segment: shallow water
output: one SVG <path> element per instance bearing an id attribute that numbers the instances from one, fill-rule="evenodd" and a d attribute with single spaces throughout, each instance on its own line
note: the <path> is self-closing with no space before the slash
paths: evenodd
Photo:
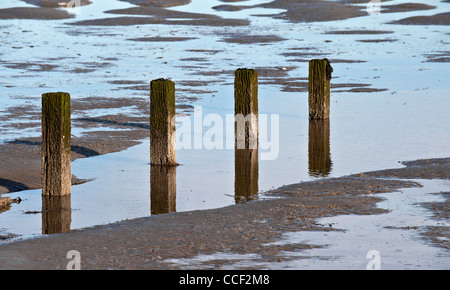
<path id="1" fill-rule="evenodd" d="M 403 189 L 397 192 L 376 195 L 383 197 L 384 201 L 378 203 L 378 207 L 388 210 L 388 213 L 376 215 L 345 215 L 318 219 L 317 224 L 336 229 L 338 231 L 302 231 L 284 233 L 281 240 L 266 244 L 265 246 L 293 244 L 303 244 L 322 247 L 305 250 L 290 252 L 284 251 L 280 253 L 279 262 L 260 262 L 262 257 L 257 254 L 250 254 L 218 253 L 210 255 L 201 255 L 187 259 L 171 259 L 163 262 L 173 265 L 187 267 L 191 269 L 203 269 L 213 267 L 215 261 L 228 262 L 220 269 L 235 270 L 250 267 L 258 269 L 309 269 L 360 270 L 371 269 L 394 270 L 401 269 L 405 270 L 436 269 L 446 270 L 450 264 L 450 258 L 448 251 L 430 246 L 421 236 L 428 226 L 449 227 L 448 221 L 434 219 L 420 204 L 424 202 L 433 202 L 442 201 L 442 196 L 436 194 L 443 190 L 450 190 L 450 184 L 449 180 L 415 180 L 424 187 Z"/>
<path id="2" fill-rule="evenodd" d="M 133 7 L 126 2 L 94 0 L 94 4 L 81 7 L 75 19 L 53 21 L 25 20 L 1 20 L 0 117 L 10 107 L 29 104 L 39 111 L 41 94 L 52 91 L 68 91 L 73 99 L 94 96 L 122 98 L 137 97 L 148 98 L 148 91 L 118 89 L 111 81 L 124 80 L 148 82 L 159 77 L 170 77 L 176 84 L 185 81 L 205 81 L 201 89 L 212 91 L 194 95 L 200 98 L 193 102 L 181 101 L 202 108 L 203 116 L 216 113 L 225 120 L 225 114 L 233 114 L 233 74 L 225 73 L 203 75 L 207 72 L 232 71 L 240 67 L 286 69 L 287 78 L 307 78 L 307 59 L 319 57 L 363 62 L 335 61 L 332 83 L 336 85 L 353 84 L 383 90 L 372 92 L 350 92 L 348 86 L 332 88 L 329 131 L 319 143 L 326 144 L 329 135 L 329 154 L 312 163 L 308 154 L 309 143 L 318 141 L 310 138 L 306 91 L 286 91 L 284 86 L 267 83 L 268 79 L 261 78 L 259 88 L 259 114 L 279 115 L 279 156 L 274 160 L 258 160 L 258 192 L 288 184 L 324 177 L 335 177 L 360 172 L 400 167 L 399 161 L 446 157 L 450 151 L 449 124 L 450 84 L 447 80 L 448 63 L 427 62 L 427 55 L 448 50 L 450 28 L 446 26 L 390 25 L 385 22 L 415 15 L 430 15 L 447 11 L 450 5 L 436 0 L 426 2 L 437 9 L 403 13 L 383 13 L 339 21 L 291 24 L 281 20 L 252 15 L 278 12 L 273 10 L 250 9 L 237 12 L 219 12 L 210 8 L 223 2 L 195 0 L 188 6 L 171 8 L 175 10 L 208 13 L 230 18 L 247 18 L 252 21 L 250 27 L 219 27 L 172 25 L 153 25 L 94 27 L 65 25 L 74 21 L 115 16 L 101 13 L 105 10 Z M 149 148 L 149 139 L 141 144 L 122 152 L 73 161 L 73 175 L 95 180 L 72 188 L 71 229 L 151 215 Z M 176 211 L 215 208 L 235 203 L 234 172 L 234 150 L 180 149 L 177 153 L 177 161 L 182 165 L 176 168 Z M 23 201 L 0 215 L 0 233 L 40 235 L 42 224 L 40 214 L 23 214 L 27 211 L 41 211 L 41 190 L 30 190 L 9 195 L 22 197 Z M 224 37 L 236 32 L 260 35 L 279 35 L 287 40 L 277 42 L 241 44 L 223 41 Z M 8 127 L 15 119 L 0 124 L 0 141 L 39 135 L 39 130 L 15 131 Z M 178 42 L 136 42 L 127 39 L 156 36 L 194 37 L 194 39 Z M 336 30 L 386 30 L 394 33 L 369 35 L 354 34 L 336 35 L 324 33 Z M 298 52 L 299 47 L 320 55 L 288 56 L 280 54 Z M 28 6 L 19 1 L 2 1 L 0 8 Z M 191 93 L 181 90 L 193 88 L 181 83 L 177 97 L 189 97 Z M 54 64 L 54 69 L 42 72 L 39 65 Z M 73 127 L 73 134 L 89 133 L 86 129 Z M 392 39 L 387 42 L 362 42 L 358 40 Z M 35 66 L 15 67 L 10 64 L 26 64 L 30 62 Z M 89 116 L 100 116 L 106 112 L 92 111 Z M 87 73 L 79 73 L 84 68 L 92 69 Z"/>
<path id="3" fill-rule="evenodd" d="M 450 264 L 450 257 L 444 249 L 430 247 L 428 243 L 421 238 L 420 234 L 428 226 L 449 227 L 448 221 L 433 219 L 419 203 L 442 201 L 442 197 L 435 194 L 450 189 L 450 183 L 446 180 L 417 180 L 424 187 L 403 189 L 398 192 L 383 194 L 385 201 L 378 203 L 379 207 L 389 210 L 388 214 L 361 216 L 340 216 L 321 219 L 317 222 L 326 226 L 330 225 L 345 232 L 329 232 L 324 234 L 319 232 L 287 233 L 279 243 L 301 243 L 321 245 L 327 245 L 323 248 L 310 250 L 301 253 L 301 257 L 278 267 L 295 268 L 360 269 L 366 269 L 369 263 L 375 257 L 368 252 L 375 250 L 380 259 L 379 269 L 447 269 Z M 286 256 L 299 255 L 295 253 L 285 253 Z M 312 259 L 307 257 L 319 257 Z"/>

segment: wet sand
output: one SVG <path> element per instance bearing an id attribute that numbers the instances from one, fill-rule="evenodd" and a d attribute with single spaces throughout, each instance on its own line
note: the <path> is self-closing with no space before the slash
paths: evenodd
<path id="1" fill-rule="evenodd" d="M 42 7 L 49 7 L 53 8 L 64 7 L 71 1 L 69 0 L 22 0 L 22 1 L 32 5 L 34 5 Z M 82 6 L 91 4 L 91 1 L 85 0 L 80 0 L 79 3 Z"/>
<path id="2" fill-rule="evenodd" d="M 200 254 L 227 252 L 247 254 L 265 252 L 260 262 L 268 262 L 278 260 L 280 251 L 301 251 L 312 246 L 304 244 L 271 246 L 264 245 L 280 238 L 283 232 L 303 230 L 334 231 L 332 227 L 315 224 L 316 219 L 326 216 L 345 214 L 375 215 L 384 211 L 375 206 L 379 199 L 375 193 L 388 192 L 402 188 L 420 186 L 415 182 L 402 179 L 429 178 L 449 178 L 449 158 L 405 163 L 406 168 L 372 172 L 315 182 L 308 182 L 287 186 L 274 191 L 269 194 L 280 198 L 250 202 L 219 209 L 168 214 L 133 220 L 24 241 L 0 246 L 0 269 L 65 269 L 67 251 L 74 249 L 80 251 L 83 257 L 83 269 L 172 269 L 181 267 L 162 262 L 168 259 L 188 258 Z M 137 97 L 135 101 L 139 116 L 116 114 L 91 117 L 78 117 L 73 120 L 77 126 L 96 130 L 85 135 L 72 138 L 72 160 L 120 151 L 129 148 L 147 136 L 149 131 L 148 114 L 149 103 Z M 221 26 L 246 26 L 250 23 L 246 20 L 226 19 L 210 15 L 169 11 L 161 8 L 186 4 L 191 1 L 158 1 L 130 0 L 129 2 L 143 7 L 109 11 L 114 16 L 121 15 L 125 16 L 76 22 L 72 25 L 90 26 L 102 25 L 171 24 Z M 0 147 L 0 193 L 40 188 L 40 138 L 14 139 Z M 308 22 L 344 19 L 368 15 L 362 8 L 338 2 L 314 1 L 275 1 L 260 7 L 289 9 L 273 17 L 294 22 Z M 275 68 L 259 68 L 262 83 L 282 85 L 285 91 L 307 91 L 307 78 L 287 78 L 286 72 L 293 68 Z M 35 17 L 39 19 L 58 19 L 73 18 L 69 13 L 54 9 L 40 1 L 42 8 L 26 8 L 0 9 L 0 17 L 24 18 Z M 128 105 L 130 98 L 122 103 L 116 99 L 91 98 L 74 102 L 73 109 L 80 112 L 100 108 L 119 108 Z M 230 43 L 251 43 L 262 44 L 284 40 L 276 35 L 251 35 L 235 34 L 223 35 L 223 41 Z M 433 16 L 419 16 L 398 20 L 397 24 L 448 24 L 448 15 L 444 13 Z M 384 88 L 370 88 L 371 84 L 348 84 L 333 85 L 336 91 L 365 92 L 385 90 Z M 435 246 L 449 247 L 438 238 L 446 235 L 446 228 L 431 228 L 423 238 L 434 242 Z M 447 202 L 424 205 L 439 218 L 448 217 Z M 13 119 L 20 114 L 24 114 L 30 119 L 39 118 L 39 112 L 21 107 L 9 111 L 9 118 Z M 293 49 L 292 54 L 286 56 L 297 62 L 305 62 L 316 55 L 311 51 L 297 51 Z M 122 90 L 140 88 L 143 92 L 148 90 L 147 84 L 116 80 Z M 10 63 L 19 68 L 30 67 L 37 72 L 57 69 L 57 66 L 37 67 L 29 63 Z M 391 31 L 337 31 L 328 34 L 389 34 Z M 391 7 L 389 12 L 428 9 L 427 5 Z M 17 129 L 39 129 L 40 123 L 14 123 Z M 222 77 L 231 75 L 233 71 L 207 71 L 205 75 Z M 442 55 L 430 56 L 430 61 L 448 62 L 448 51 Z M 375 43 L 397 41 L 390 38 L 367 40 Z M 130 39 L 130 41 L 162 41 L 158 38 Z M 320 13 L 323 7 L 332 8 L 334 14 Z M 363 62 L 356 60 L 331 59 L 332 62 Z M 163 41 L 183 41 L 187 39 L 165 37 Z M 216 261 L 213 266 L 221 267 L 228 261 Z M 82 74 L 96 68 L 84 68 L 76 72 Z M 236 11 L 248 8 L 242 4 L 239 9 L 221 8 Z M 117 129 L 101 131 L 102 126 Z M 74 178 L 74 184 L 86 181 Z M 149 17 L 133 17 L 133 15 L 144 15 Z"/>
<path id="3" fill-rule="evenodd" d="M 245 26 L 249 25 L 249 21 L 244 19 L 228 19 L 209 14 L 190 13 L 168 10 L 158 6 L 146 6 L 142 7 L 135 7 L 126 9 L 108 10 L 106 13 L 121 15 L 127 15 L 101 19 L 93 19 L 75 22 L 72 25 L 103 26 L 126 26 L 131 25 L 154 24 L 179 25 L 212 26 Z"/>
<path id="4" fill-rule="evenodd" d="M 65 269 L 67 262 L 66 253 L 71 250 L 80 251 L 82 258 L 82 269 L 191 269 L 190 265 L 171 263 L 177 260 L 194 258 L 200 255 L 210 255 L 221 253 L 232 255 L 255 255 L 259 258 L 252 259 L 252 263 L 262 265 L 282 260 L 288 261 L 296 257 L 282 256 L 285 251 L 298 253 L 316 247 L 320 248 L 326 246 L 300 243 L 290 244 L 273 244 L 287 232 L 312 231 L 329 232 L 342 230 L 333 228 L 332 224 L 321 224 L 316 222 L 318 218 L 342 215 L 371 215 L 385 213 L 384 209 L 377 207 L 376 203 L 382 200 L 376 194 L 392 192 L 404 188 L 421 187 L 420 183 L 408 179 L 450 178 L 450 158 L 405 162 L 405 168 L 363 173 L 355 175 L 289 185 L 267 193 L 274 198 L 258 200 L 217 209 L 163 214 L 84 229 L 6 244 L 0 246 L 0 269 Z M 428 243 L 435 247 L 450 248 L 446 238 L 449 227 L 443 226 L 427 227 L 422 237 Z M 446 220 L 449 214 L 448 199 L 442 203 L 423 204 L 434 214 L 434 218 Z M 224 258 L 195 264 L 197 269 L 219 269 L 235 263 L 236 259 Z M 250 264 L 247 268 L 258 269 Z"/>
<path id="5" fill-rule="evenodd" d="M 286 20 L 294 23 L 305 22 L 327 21 L 348 19 L 350 18 L 368 15 L 364 8 L 339 2 L 307 0 L 296 1 L 294 0 L 276 0 L 269 3 L 257 5 L 259 7 L 278 9 L 283 9 L 287 10 L 273 17 Z"/>
<path id="6" fill-rule="evenodd" d="M 250 24 L 246 19 L 228 19 L 215 16 L 195 13 L 186 13 L 164 9 L 164 7 L 168 7 L 186 4 L 186 3 L 174 1 L 162 4 L 157 1 L 146 1 L 130 0 L 129 2 L 142 6 L 140 7 L 107 11 L 109 13 L 127 15 L 144 15 L 153 16 L 148 18 L 127 16 L 103 19 L 97 19 L 75 22 L 74 25 L 91 25 L 114 26 L 147 24 L 196 25 L 221 26 L 245 26 Z M 283 19 L 296 23 L 301 22 L 340 20 L 367 15 L 367 13 L 357 6 L 340 3 L 325 1 L 318 1 L 304 0 L 302 1 L 275 1 L 270 3 L 251 6 L 221 5 L 214 7 L 220 11 L 238 11 L 248 8 L 260 8 L 283 9 L 287 11 L 274 16 L 274 18 Z M 193 20 L 172 20 L 177 18 L 190 18 Z"/>
<path id="7" fill-rule="evenodd" d="M 450 25 L 450 12 L 445 12 L 447 13 L 441 13 L 430 16 L 415 16 L 402 19 L 401 19 L 397 21 L 391 22 L 391 24 L 397 24 L 418 25 Z"/>
<path id="8" fill-rule="evenodd" d="M 66 19 L 72 18 L 74 16 L 65 11 L 58 10 L 53 8 L 25 7 L 21 7 L 19 8 L 14 8 L 0 9 L 0 19 L 38 19 L 45 20 Z"/>
<path id="9" fill-rule="evenodd" d="M 244 19 L 226 19 L 213 15 L 194 13 L 190 13 L 168 10 L 163 8 L 174 7 L 189 4 L 190 0 L 151 1 L 143 0 L 120 0 L 140 7 L 107 11 L 107 13 L 127 15 L 127 16 L 102 19 L 95 19 L 75 22 L 74 25 L 89 25 L 114 26 L 148 24 L 195 25 L 222 26 L 244 26 L 250 23 Z M 213 8 L 219 11 L 238 11 L 249 8 L 259 8 L 282 9 L 287 11 L 274 15 L 263 15 L 285 20 L 295 23 L 340 20 L 369 15 L 364 7 L 354 5 L 368 2 L 358 0 L 337 2 L 306 0 L 297 1 L 291 0 L 276 0 L 268 3 L 249 6 L 241 5 L 219 5 Z M 50 0 L 21 0 L 38 7 L 20 7 L 0 9 L 0 19 L 38 19 L 45 20 L 74 18 L 74 16 L 66 11 L 55 9 L 63 6 L 70 1 Z M 405 18 L 391 23 L 393 24 L 434 25 L 449 25 L 448 12 L 429 16 L 417 16 Z M 389 13 L 427 10 L 435 8 L 429 5 L 417 3 L 405 3 L 393 5 L 383 5 L 383 13 Z M 80 5 L 91 5 L 90 1 L 82 0 Z M 130 15 L 145 15 L 153 17 L 130 17 Z M 172 20 L 177 18 L 182 18 L 185 20 Z M 238 1 L 222 1 L 226 2 L 240 2 Z"/>
<path id="10" fill-rule="evenodd" d="M 137 5 L 144 7 L 171 7 L 189 4 L 192 1 L 188 0 L 122 0 L 120 1 L 128 2 L 132 4 Z"/>

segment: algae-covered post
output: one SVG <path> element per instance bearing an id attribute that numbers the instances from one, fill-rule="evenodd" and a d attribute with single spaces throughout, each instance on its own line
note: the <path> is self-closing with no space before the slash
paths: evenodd
<path id="1" fill-rule="evenodd" d="M 236 149 L 257 149 L 258 145 L 258 74 L 255 70 L 243 68 L 235 70 L 234 96 L 235 98 L 235 129 Z"/>
<path id="2" fill-rule="evenodd" d="M 331 74 L 333 70 L 328 59 L 314 59 L 309 62 L 309 76 L 308 89 L 309 95 L 308 99 L 309 105 L 309 119 L 328 119 L 330 115 L 330 86 Z"/>
<path id="3" fill-rule="evenodd" d="M 168 166 L 177 165 L 176 160 L 176 147 L 174 135 L 175 133 L 175 125 L 172 120 L 175 116 L 175 85 L 173 81 L 165 79 L 157 79 L 151 81 L 150 86 L 150 157 L 151 165 Z"/>
<path id="4" fill-rule="evenodd" d="M 42 145 L 41 149 L 42 165 L 42 195 L 59 196 L 70 195 L 71 191 L 71 163 L 70 159 L 71 153 L 71 120 L 70 97 L 69 93 L 59 92 L 54 93 L 47 93 L 42 95 Z"/>

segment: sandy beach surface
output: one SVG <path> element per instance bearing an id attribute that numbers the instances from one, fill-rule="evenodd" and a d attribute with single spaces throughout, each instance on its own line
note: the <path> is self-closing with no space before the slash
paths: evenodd
<path id="1" fill-rule="evenodd" d="M 381 215 L 388 210 L 375 206 L 382 198 L 378 195 L 406 188 L 423 187 L 416 179 L 450 179 L 450 159 L 446 159 L 422 160 L 406 163 L 406 168 L 364 173 L 358 175 L 290 185 L 273 191 L 268 195 L 273 198 L 225 207 L 219 209 L 165 214 L 80 230 L 7 244 L 0 247 L 0 269 L 65 269 L 68 263 L 67 252 L 77 250 L 82 256 L 82 269 L 273 269 L 294 268 L 297 260 L 304 261 L 308 269 L 322 268 L 312 261 L 323 259 L 324 268 L 333 267 L 326 263 L 338 258 L 303 255 L 304 251 L 328 246 L 309 241 L 295 240 L 282 243 L 285 233 L 295 233 L 301 237 L 301 232 L 344 233 L 349 229 L 343 229 L 333 223 L 321 224 L 319 218 L 350 215 L 356 218 L 366 215 Z M 441 201 L 421 205 L 428 209 L 435 219 L 434 225 L 417 227 L 384 225 L 392 231 L 413 232 L 425 243 L 443 250 L 440 257 L 423 257 L 424 253 L 417 251 L 416 265 L 403 265 L 403 256 L 399 253 L 385 257 L 385 269 L 424 268 L 446 269 L 450 260 L 448 234 L 449 192 L 429 192 L 444 197 Z M 363 254 L 357 262 L 344 259 L 336 269 L 365 269 L 366 258 Z M 408 245 L 391 244 L 384 254 L 390 255 L 394 252 L 408 252 Z M 379 245 L 374 240 L 372 245 L 361 245 L 368 252 Z M 390 243 L 390 239 L 385 236 L 382 243 Z M 360 235 L 371 235 L 362 229 Z"/>
<path id="2" fill-rule="evenodd" d="M 4 69 L 0 83 L 0 215 L 11 214 L 11 221 L 0 222 L 0 269 L 66 269 L 68 251 L 77 250 L 82 256 L 82 269 L 365 269 L 368 262 L 366 255 L 371 249 L 380 251 L 384 269 L 450 269 L 448 206 L 450 170 L 448 120 L 445 107 L 449 102 L 446 64 L 449 60 L 448 41 L 448 6 L 447 2 L 399 1 L 381 1 L 381 15 L 387 18 L 381 27 L 374 13 L 366 7 L 367 1 L 232 1 L 218 1 L 208 9 L 201 9 L 201 1 L 156 1 L 138 0 L 116 1 L 113 8 L 98 0 L 82 1 L 81 13 L 75 15 L 58 0 L 12 0 L 10 5 L 0 6 L 0 32 L 5 38 L 0 63 Z M 204 167 L 211 185 L 204 190 L 206 197 L 213 187 L 223 188 L 227 201 L 219 206 L 204 206 L 206 199 L 186 210 L 138 217 L 132 215 L 77 228 L 65 233 L 46 235 L 31 233 L 28 239 L 12 230 L 24 215 L 40 222 L 40 202 L 32 201 L 41 187 L 40 93 L 61 88 L 74 91 L 72 101 L 72 162 L 130 151 L 149 137 L 149 80 L 173 74 L 177 85 L 177 113 L 192 117 L 198 104 L 215 112 L 230 111 L 227 96 L 233 80 L 234 66 L 252 65 L 259 72 L 262 111 L 282 113 L 290 123 L 282 137 L 281 157 L 278 164 L 265 171 L 265 163 L 260 162 L 260 198 L 235 202 L 234 187 L 222 187 L 229 179 L 230 169 L 221 155 L 217 154 L 217 166 Z M 326 168 L 315 168 L 311 161 L 303 174 L 297 164 L 308 163 L 308 124 L 290 121 L 307 114 L 297 109 L 296 94 L 307 95 L 308 78 L 304 71 L 309 59 L 327 56 L 335 68 L 332 84 L 335 110 L 330 122 L 351 125 L 345 129 L 333 124 L 325 143 L 331 143 L 332 159 Z M 88 169 L 75 164 L 76 172 L 72 179 L 73 188 L 93 183 Z M 178 172 L 191 171 L 189 178 L 198 174 L 189 164 L 189 154 L 181 152 L 180 160 L 184 161 Z M 357 121 L 359 107 L 364 112 L 386 113 L 390 117 L 363 118 L 367 123 Z M 43 39 L 32 23 L 43 23 L 51 23 L 47 40 Z M 294 157 L 299 151 L 294 140 L 304 139 L 305 157 Z M 406 49 L 408 55 L 397 64 L 383 58 L 403 54 Z M 178 179 L 178 195 L 193 189 Z M 142 190 L 136 181 L 123 186 Z M 111 200 L 122 200 L 121 193 L 111 194 Z M 72 213 L 84 212 L 76 202 Z M 146 159 L 138 161 L 150 173 Z M 420 35 L 413 35 L 414 27 L 421 27 Z M 287 101 L 283 106 L 274 102 L 276 98 Z M 375 132 L 373 141 L 363 132 Z M 340 50 L 345 41 L 345 49 L 355 49 L 350 53 Z M 359 24 L 357 19 L 368 19 L 366 24 Z M 74 48 L 67 47 L 63 40 L 68 40 Z M 427 46 L 428 37 L 436 46 Z M 203 165 L 212 154 L 199 161 Z M 297 176 L 288 173 L 299 170 Z M 307 128 L 299 133 L 296 128 Z"/>

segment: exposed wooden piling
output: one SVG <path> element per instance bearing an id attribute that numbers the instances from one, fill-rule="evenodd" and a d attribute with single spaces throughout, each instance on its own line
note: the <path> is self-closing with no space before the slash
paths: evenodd
<path id="1" fill-rule="evenodd" d="M 330 115 L 330 86 L 331 74 L 333 70 L 328 59 L 314 59 L 309 62 L 309 75 L 308 90 L 309 94 L 308 98 L 309 106 L 309 119 L 328 119 Z"/>
<path id="2" fill-rule="evenodd" d="M 235 101 L 235 199 L 236 203 L 244 202 L 257 196 L 258 190 L 258 179 L 259 175 L 258 164 L 258 72 L 252 69 L 240 68 L 235 71 L 234 93 Z"/>
<path id="3" fill-rule="evenodd" d="M 55 93 L 47 93 L 42 95 L 42 145 L 41 149 L 42 165 L 42 195 L 59 196 L 70 195 L 71 191 L 71 164 L 70 160 L 71 150 L 71 120 L 70 97 L 68 93 L 59 92 Z"/>
<path id="4" fill-rule="evenodd" d="M 236 149 L 235 152 L 235 184 L 234 182 L 235 190 L 235 203 L 241 203 L 256 198 L 258 193 L 259 170 L 258 155 L 258 149 Z"/>
<path id="5" fill-rule="evenodd" d="M 243 68 L 235 70 L 234 94 L 235 100 L 235 126 L 236 148 L 239 149 L 257 149 L 258 145 L 258 74 L 255 70 Z"/>
<path id="6" fill-rule="evenodd" d="M 330 119 L 319 120 L 315 119 L 311 119 L 309 122 L 309 136 L 308 151 L 309 175 L 316 177 L 327 177 L 331 170 L 332 164 L 330 150 Z"/>
<path id="7" fill-rule="evenodd" d="M 152 216 L 153 215 L 174 212 L 176 211 L 176 166 L 151 166 L 150 179 L 150 189 L 151 211 Z"/>
<path id="8" fill-rule="evenodd" d="M 150 82 L 150 145 L 151 165 L 167 166 L 176 165 L 176 147 L 174 135 L 175 133 L 175 124 L 171 124 L 175 114 L 175 85 L 173 81 L 165 79 L 157 79 Z"/>

